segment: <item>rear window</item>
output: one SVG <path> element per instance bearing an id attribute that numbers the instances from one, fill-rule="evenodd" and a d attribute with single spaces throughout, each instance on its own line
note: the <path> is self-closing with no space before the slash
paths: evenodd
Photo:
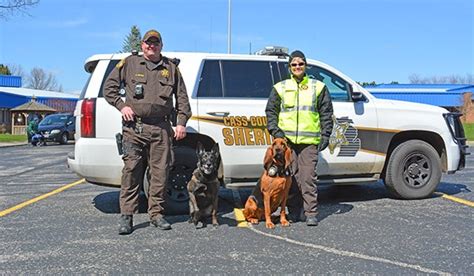
<path id="1" fill-rule="evenodd" d="M 204 64 L 201 75 L 201 79 L 199 84 L 198 93 L 198 97 L 223 97 L 222 88 L 222 84 L 220 70 L 220 65 L 219 61 L 215 60 L 207 61 Z"/>
<path id="2" fill-rule="evenodd" d="M 280 75 L 273 76 L 278 73 L 278 69 L 273 66 L 269 61 L 246 61 L 224 60 L 219 61 L 215 60 L 206 60 L 203 66 L 197 96 L 203 98 L 207 97 L 224 98 L 267 98 L 275 81 L 280 79 Z"/>

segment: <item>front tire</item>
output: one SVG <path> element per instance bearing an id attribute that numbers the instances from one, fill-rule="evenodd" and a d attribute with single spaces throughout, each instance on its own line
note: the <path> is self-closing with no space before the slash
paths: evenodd
<path id="1" fill-rule="evenodd" d="M 384 182 L 387 189 L 394 197 L 405 199 L 414 199 L 425 198 L 431 195 L 439 185 L 441 177 L 441 163 L 440 158 L 436 150 L 429 144 L 420 140 L 409 140 L 398 145 L 393 151 L 388 162 Z"/>
<path id="2" fill-rule="evenodd" d="M 68 140 L 68 134 L 69 133 L 65 132 L 61 135 L 60 140 L 60 144 L 67 144 Z"/>
<path id="3" fill-rule="evenodd" d="M 187 189 L 187 185 L 197 164 L 197 158 L 195 150 L 189 147 L 177 147 L 173 149 L 174 153 L 174 163 L 170 166 L 170 170 L 168 176 L 168 181 L 165 190 L 165 203 L 164 210 L 166 215 L 176 215 L 189 214 L 189 195 Z M 143 184 L 143 190 L 146 197 L 148 198 L 149 179 L 150 179 L 149 169 L 147 168 Z"/>

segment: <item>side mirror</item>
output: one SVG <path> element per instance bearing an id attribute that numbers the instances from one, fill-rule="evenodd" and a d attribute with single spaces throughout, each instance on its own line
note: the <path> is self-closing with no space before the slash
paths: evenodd
<path id="1" fill-rule="evenodd" d="M 363 101 L 364 99 L 364 95 L 360 92 L 352 91 L 351 96 L 351 97 L 354 102 Z"/>
<path id="2" fill-rule="evenodd" d="M 73 122 L 72 121 L 68 121 L 66 125 L 68 126 L 72 124 Z"/>
<path id="3" fill-rule="evenodd" d="M 352 99 L 355 102 L 361 101 L 365 100 L 365 99 L 364 95 L 360 92 L 358 91 L 354 91 L 352 85 L 348 85 L 348 89 Z"/>

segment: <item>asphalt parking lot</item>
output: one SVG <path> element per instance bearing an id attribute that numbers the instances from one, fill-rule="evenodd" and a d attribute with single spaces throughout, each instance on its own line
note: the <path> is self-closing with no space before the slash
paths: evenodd
<path id="1" fill-rule="evenodd" d="M 70 273 L 91 274 L 172 274 L 355 274 L 443 274 L 468 275 L 474 271 L 472 228 L 474 221 L 474 156 L 470 155 L 465 169 L 453 175 L 444 175 L 436 194 L 431 198 L 420 200 L 398 200 L 390 198 L 382 183 L 361 186 L 321 187 L 320 192 L 320 226 L 313 228 L 306 227 L 304 223 L 296 223 L 287 228 L 265 229 L 263 222 L 254 227 L 237 227 L 234 211 L 251 192 L 245 189 L 236 193 L 222 188 L 219 195 L 219 227 L 215 228 L 211 226 L 197 230 L 187 222 L 187 215 L 168 217 L 173 224 L 171 231 L 161 231 L 148 226 L 146 208 L 142 203 L 140 214 L 135 216 L 135 232 L 128 236 L 117 236 L 118 202 L 118 189 L 98 186 L 83 182 L 66 167 L 66 154 L 74 148 L 70 145 L 54 145 L 38 148 L 27 146 L 0 148 L 0 260 L 1 274 L 66 274 Z"/>

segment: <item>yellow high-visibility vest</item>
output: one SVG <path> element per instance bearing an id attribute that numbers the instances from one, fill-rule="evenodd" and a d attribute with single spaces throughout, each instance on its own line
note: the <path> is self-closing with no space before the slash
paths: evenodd
<path id="1" fill-rule="evenodd" d="M 320 141 L 320 128 L 319 113 L 317 109 L 317 99 L 325 86 L 323 82 L 310 78 L 306 75 L 300 83 L 297 83 L 293 76 L 289 79 L 280 82 L 274 85 L 275 88 L 281 99 L 281 106 L 278 125 L 284 132 L 286 137 L 292 142 L 296 144 L 314 144 L 318 145 Z"/>

